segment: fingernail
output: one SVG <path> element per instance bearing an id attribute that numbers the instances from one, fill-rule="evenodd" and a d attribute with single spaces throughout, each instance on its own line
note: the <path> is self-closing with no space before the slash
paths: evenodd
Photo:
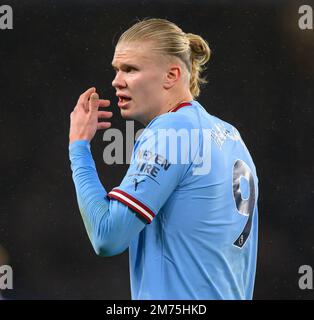
<path id="1" fill-rule="evenodd" d="M 93 99 L 99 99 L 99 95 L 95 92 L 91 94 L 90 98 Z"/>

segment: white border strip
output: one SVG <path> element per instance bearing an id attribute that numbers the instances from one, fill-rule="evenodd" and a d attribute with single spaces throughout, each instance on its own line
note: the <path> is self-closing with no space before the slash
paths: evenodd
<path id="1" fill-rule="evenodd" d="M 119 198 L 129 203 L 145 215 L 151 221 L 153 220 L 153 216 L 147 211 L 136 203 L 127 197 L 120 193 L 115 191 L 111 191 L 110 193 L 109 191 L 109 195 L 114 195 Z"/>

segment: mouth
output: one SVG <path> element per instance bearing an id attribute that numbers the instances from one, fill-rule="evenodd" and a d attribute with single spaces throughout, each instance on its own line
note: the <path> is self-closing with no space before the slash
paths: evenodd
<path id="1" fill-rule="evenodd" d="M 127 105 L 131 102 L 132 99 L 129 97 L 125 95 L 117 95 L 118 97 L 118 105 L 120 108 L 124 108 L 128 106 Z"/>

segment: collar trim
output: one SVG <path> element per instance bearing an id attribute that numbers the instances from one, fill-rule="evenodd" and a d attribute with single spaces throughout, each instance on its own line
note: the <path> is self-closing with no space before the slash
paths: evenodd
<path id="1" fill-rule="evenodd" d="M 182 108 L 186 106 L 190 106 L 193 105 L 189 102 L 183 102 L 181 103 L 177 106 L 169 110 L 168 113 L 173 112 L 175 112 Z"/>

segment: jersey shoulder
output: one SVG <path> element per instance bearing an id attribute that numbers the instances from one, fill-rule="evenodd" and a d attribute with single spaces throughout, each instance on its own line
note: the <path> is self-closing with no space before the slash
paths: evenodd
<path id="1" fill-rule="evenodd" d="M 175 129 L 177 130 L 186 128 L 187 129 L 191 129 L 197 126 L 197 125 L 189 115 L 185 112 L 179 112 L 182 110 L 180 110 L 176 112 L 171 112 L 163 114 L 153 119 L 147 127 L 147 129 L 155 130 L 158 129 Z"/>

